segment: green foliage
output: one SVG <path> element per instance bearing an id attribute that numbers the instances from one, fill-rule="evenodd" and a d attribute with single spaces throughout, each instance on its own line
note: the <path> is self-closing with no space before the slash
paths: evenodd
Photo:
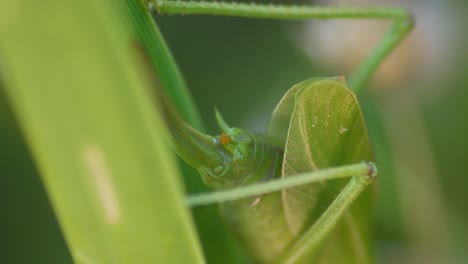
<path id="1" fill-rule="evenodd" d="M 7 27 L 3 27 L 0 45 L 6 64 L 3 70 L 6 92 L 24 133 L 63 231 L 73 259 L 77 263 L 203 263 L 203 257 L 187 210 L 183 205 L 183 193 L 176 164 L 164 138 L 159 136 L 166 131 L 154 110 L 147 92 L 151 87 L 133 44 L 134 39 L 128 30 L 129 18 L 122 4 L 109 1 L 71 1 L 63 2 L 50 0 L 38 2 L 30 1 L 12 2 L 21 7 L 10 19 Z"/>
<path id="2" fill-rule="evenodd" d="M 192 241 L 186 245 L 193 255 L 180 253 L 182 247 L 174 254 L 162 240 L 159 232 L 190 225 L 182 203 L 177 171 L 170 152 L 160 136 L 164 129 L 154 114 L 143 90 L 153 89 L 147 82 L 148 65 L 140 65 L 141 54 L 135 56 L 135 46 L 143 45 L 144 54 L 151 59 L 151 69 L 156 72 L 178 110 L 190 124 L 200 129 L 202 125 L 170 53 L 143 2 L 127 0 L 124 8 L 114 2 L 108 5 L 86 1 L 65 4 L 57 1 L 5 1 L 0 4 L 0 36 L 1 73 L 12 105 L 38 165 L 62 226 L 77 226 L 76 230 L 65 228 L 66 239 L 76 245 L 88 237 L 88 247 L 72 248 L 73 257 L 79 262 L 119 256 L 108 248 L 125 248 L 120 253 L 143 251 L 158 254 L 161 247 L 167 253 L 163 262 L 171 262 L 173 257 L 189 257 L 174 263 L 192 263 L 199 255 L 197 242 L 188 226 L 189 239 L 176 242 Z M 294 48 L 279 23 L 248 20 L 176 17 L 160 18 L 166 26 L 165 35 L 171 36 L 171 49 L 175 48 L 185 75 L 189 77 L 191 87 L 199 90 L 196 95 L 211 118 L 213 104 L 221 106 L 229 121 L 255 117 L 261 104 L 267 110 L 276 101 L 281 89 L 298 80 L 317 75 L 301 52 Z M 64 255 L 58 236 L 51 236 L 42 221 L 44 198 L 39 199 L 28 187 L 41 185 L 32 177 L 23 177 L 19 174 L 35 175 L 34 170 L 22 146 L 18 147 L 25 155 L 17 155 L 15 143 L 20 137 L 17 131 L 4 128 L 15 123 L 4 122 L 0 132 L 3 160 L 1 176 L 8 176 L 2 183 L 2 201 L 7 193 L 3 226 L 10 231 L 13 225 L 23 229 L 23 234 L 7 232 L 3 240 L 10 244 L 2 250 L 12 248 L 11 237 L 23 243 L 15 254 L 34 257 L 37 253 Z M 459 166 L 465 158 L 459 146 L 464 143 L 463 114 L 466 95 L 449 97 L 428 115 L 435 132 L 436 146 L 443 161 L 444 185 L 454 208 L 463 200 Z M 108 167 L 112 168 L 112 183 L 118 190 L 118 196 L 129 203 L 121 203 L 132 212 L 129 224 L 142 236 L 130 238 L 130 229 L 108 228 L 99 206 L 96 191 L 89 188 L 94 183 L 85 177 L 95 165 L 87 166 L 83 160 L 83 139 L 91 139 L 105 151 L 88 151 L 100 164 L 100 156 L 105 156 Z M 193 210 L 207 259 L 210 263 L 231 262 L 241 263 L 238 252 L 224 234 L 214 206 Z M 331 161 L 323 159 L 326 145 L 333 147 L 333 141 L 324 139 L 325 133 L 306 140 L 298 129 L 295 144 L 304 147 L 299 141 L 318 142 L 309 153 L 320 160 L 319 166 L 352 158 L 347 153 L 337 154 Z M 353 236 L 343 221 L 332 239 L 345 234 L 339 242 L 340 247 L 327 246 L 325 254 L 337 254 L 338 249 L 356 258 L 358 251 L 348 243 Z M 288 160 L 301 170 L 311 167 L 308 160 L 293 151 L 288 151 L 296 158 Z M 401 228 L 400 222 L 388 207 L 379 208 L 385 221 Z M 393 153 L 387 145 L 377 148 L 380 160 L 390 164 Z M 286 122 L 278 122 L 279 140 L 285 142 L 290 122 L 288 115 Z M 345 179 L 326 183 L 334 195 L 343 188 Z M 194 175 L 186 171 L 189 192 L 200 188 Z M 10 206 L 31 210 L 28 216 L 15 219 Z M 460 74 L 453 73 L 441 86 L 459 86 Z M 367 221 L 359 218 L 356 222 L 366 238 L 370 227 L 360 228 Z M 392 258 L 404 253 L 393 251 L 402 242 L 391 240 Z M 312 106 L 326 103 L 309 98 L 299 104 Z M 183 225 L 168 215 L 176 207 Z M 39 234 L 40 241 L 54 240 L 56 244 L 46 242 L 37 246 L 32 238 Z M 390 195 L 385 202 L 393 206 L 399 201 Z M 305 108 L 302 114 L 306 120 L 313 109 Z M 138 168 L 147 172 L 140 177 L 134 176 Z M 165 180 L 175 188 L 163 188 Z M 83 211 L 83 204 L 89 205 L 91 212 Z M 323 209 L 332 201 L 319 202 Z M 380 181 L 382 189 L 388 188 L 387 182 Z M 447 137 L 447 127 L 451 127 L 452 136 Z M 295 103 L 291 104 L 288 114 L 292 114 Z M 11 118 L 9 113 L 2 112 L 2 117 Z M 333 130 L 342 130 L 336 122 Z M 126 38 L 116 37 L 125 31 Z M 0 262 L 4 262 L 4 254 L 0 253 Z M 108 16 L 117 15 L 111 23 Z M 464 228 L 462 220 L 456 227 Z M 145 228 L 159 226 L 161 230 Z M 172 220 L 166 227 L 162 222 Z M 67 175 L 62 178 L 48 175 Z M 296 96 L 290 96 L 291 102 L 296 100 Z M 447 107 L 453 110 L 447 116 Z M 45 263 L 54 263 L 51 257 Z M 165 210 L 163 217 L 158 210 Z"/>

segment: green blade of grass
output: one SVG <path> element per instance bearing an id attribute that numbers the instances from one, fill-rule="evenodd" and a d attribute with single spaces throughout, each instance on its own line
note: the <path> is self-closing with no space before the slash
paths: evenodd
<path id="1" fill-rule="evenodd" d="M 183 206 L 181 183 L 174 159 L 162 136 L 165 131 L 145 93 L 151 84 L 145 79 L 143 66 L 138 63 L 131 45 L 133 40 L 126 30 L 124 6 L 116 2 L 83 0 L 67 1 L 44 0 L 40 1 L 14 1 L 0 12 L 7 14 L 0 24 L 0 53 L 2 57 L 2 76 L 6 84 L 6 90 L 37 164 L 75 263 L 203 263 L 203 258 L 188 211 Z"/>

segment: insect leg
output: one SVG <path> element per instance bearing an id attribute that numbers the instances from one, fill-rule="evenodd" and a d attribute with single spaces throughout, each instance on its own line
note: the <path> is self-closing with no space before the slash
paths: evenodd
<path id="1" fill-rule="evenodd" d="M 194 207 L 229 201 L 236 200 L 248 197 L 255 196 L 299 186 L 306 184 L 336 179 L 352 177 L 354 175 L 362 175 L 358 177 L 369 178 L 367 175 L 374 175 L 376 170 L 375 165 L 371 163 L 362 162 L 362 163 L 331 168 L 306 173 L 294 176 L 246 186 L 235 188 L 228 190 L 218 191 L 206 193 L 190 195 L 186 200 L 188 205 Z"/>
<path id="2" fill-rule="evenodd" d="M 164 14 L 198 14 L 232 16 L 271 19 L 299 20 L 310 19 L 376 19 L 380 20 L 384 19 L 394 21 L 393 26 L 389 29 L 384 37 L 371 54 L 362 64 L 358 70 L 349 78 L 350 87 L 356 92 L 360 91 L 381 63 L 411 30 L 414 25 L 414 19 L 407 10 L 399 8 L 377 8 L 355 7 L 331 7 L 309 6 L 291 6 L 286 5 L 237 3 L 209 2 L 200 1 L 194 2 L 159 0 L 149 0 L 148 5 L 159 13 Z"/>
<path id="3" fill-rule="evenodd" d="M 373 172 L 366 175 L 355 176 L 351 178 L 349 182 L 318 220 L 296 240 L 294 244 L 283 254 L 277 263 L 303 263 L 302 261 L 310 260 L 323 244 L 324 239 L 326 239 L 337 223 L 342 217 L 346 211 L 366 188 L 371 184 L 376 173 Z"/>

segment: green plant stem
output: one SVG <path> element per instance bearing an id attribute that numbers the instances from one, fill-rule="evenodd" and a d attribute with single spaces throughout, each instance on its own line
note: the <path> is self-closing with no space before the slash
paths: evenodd
<path id="1" fill-rule="evenodd" d="M 193 2 L 175 1 L 151 0 L 148 5 L 161 14 L 199 14 L 216 15 L 233 16 L 255 18 L 297 20 L 308 19 L 386 19 L 394 21 L 392 28 L 388 31 L 384 37 L 371 54 L 362 64 L 359 68 L 350 78 L 349 85 L 355 92 L 359 92 L 364 86 L 381 63 L 387 56 L 413 28 L 414 22 L 413 18 L 407 10 L 399 8 L 376 8 L 354 7 L 323 7 L 272 5 L 216 2 Z"/>
<path id="2" fill-rule="evenodd" d="M 327 169 L 301 174 L 291 177 L 274 180 L 263 183 L 255 184 L 227 190 L 192 195 L 187 198 L 186 201 L 188 205 L 193 207 L 235 200 L 257 195 L 278 191 L 311 183 L 316 182 L 346 178 L 356 176 L 375 175 L 376 169 L 375 164 L 362 162 L 362 163 Z"/>

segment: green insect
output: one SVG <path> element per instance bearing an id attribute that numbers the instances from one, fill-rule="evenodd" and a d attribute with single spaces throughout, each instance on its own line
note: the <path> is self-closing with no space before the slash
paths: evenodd
<path id="1" fill-rule="evenodd" d="M 361 89 L 379 65 L 398 43 L 406 36 L 413 26 L 412 18 L 406 10 L 395 8 L 348 8 L 271 6 L 209 2 L 149 1 L 149 7 L 159 13 L 178 14 L 209 14 L 282 19 L 312 19 L 357 18 L 392 19 L 395 23 L 373 53 L 350 79 L 349 84 L 341 77 L 309 79 L 294 86 L 287 92 L 274 111 L 266 135 L 258 135 L 242 129 L 229 126 L 216 110 L 216 119 L 223 133 L 214 137 L 199 132 L 186 123 L 163 93 L 160 98 L 161 111 L 170 132 L 170 140 L 174 149 L 181 158 L 199 171 L 205 183 L 218 192 L 189 197 L 188 202 L 193 206 L 219 202 L 222 217 L 254 261 L 261 263 L 372 263 L 372 188 L 366 188 L 371 184 L 376 171 L 372 162 L 373 154 L 365 123 L 355 93 Z"/>

